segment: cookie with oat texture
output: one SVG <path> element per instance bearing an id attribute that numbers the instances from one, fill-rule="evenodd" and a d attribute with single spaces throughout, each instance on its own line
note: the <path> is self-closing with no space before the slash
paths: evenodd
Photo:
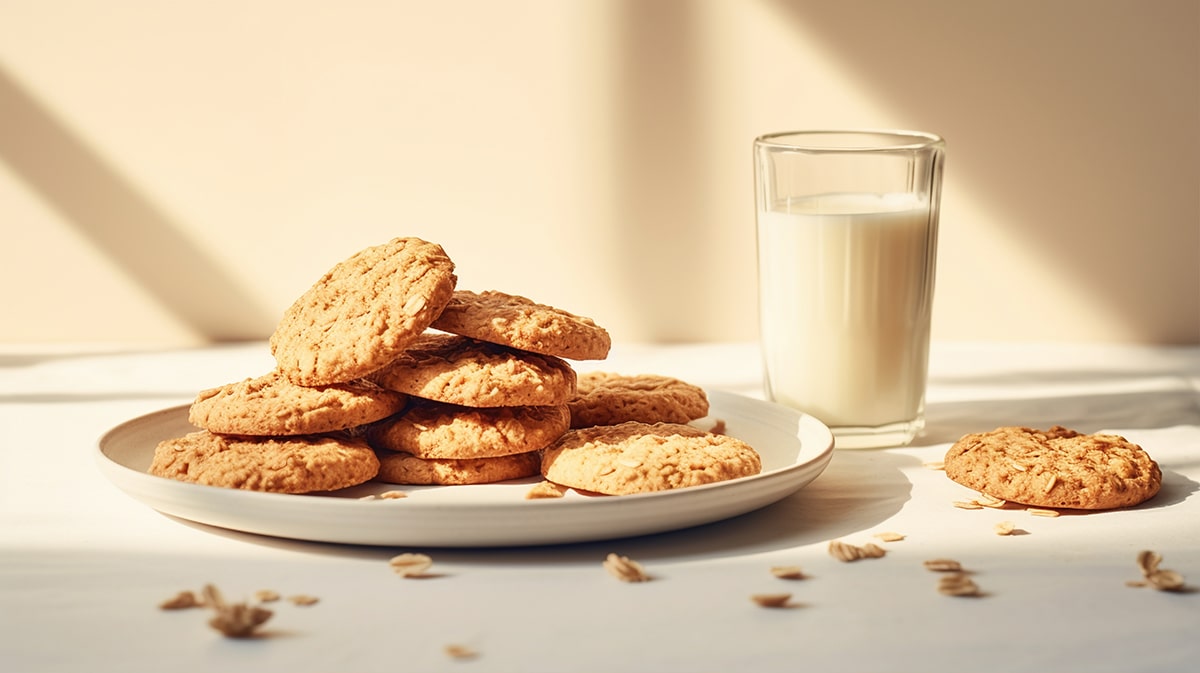
<path id="1" fill-rule="evenodd" d="M 375 424 L 368 430 L 367 439 L 376 448 L 410 453 L 419 458 L 439 458 L 462 459 L 503 456 L 540 450 L 558 439 L 569 427 L 570 414 L 566 406 L 527 406 L 474 408 L 415 399 L 413 404 L 402 414 Z"/>
<path id="2" fill-rule="evenodd" d="M 198 484 L 246 490 L 296 494 L 341 489 L 368 481 L 376 475 L 380 464 L 374 452 L 364 440 L 330 435 L 283 437 L 256 437 L 221 435 L 202 430 L 161 442 L 156 447 L 149 473 L 161 477 Z"/>
<path id="3" fill-rule="evenodd" d="M 215 433 L 268 436 L 318 434 L 342 430 L 384 419 L 404 409 L 408 397 L 364 380 L 313 387 L 300 386 L 290 382 L 276 370 L 264 375 L 201 391 L 189 407 L 189 420 L 192 424 Z"/>
<path id="4" fill-rule="evenodd" d="M 671 377 L 656 375 L 624 375 L 607 372 L 586 372 L 578 375 L 576 395 L 568 402 L 571 414 L 571 428 L 579 428 L 600 425 L 613 425 L 628 421 L 682 423 L 702 418 L 708 414 L 709 405 L 705 391 L 699 387 Z"/>
<path id="5" fill-rule="evenodd" d="M 387 483 L 421 485 L 459 485 L 493 483 L 532 476 L 538 473 L 540 461 L 539 453 L 533 452 L 492 457 L 453 459 L 419 458 L 408 453 L 379 451 L 380 468 L 376 479 Z"/>
<path id="6" fill-rule="evenodd" d="M 1035 507 L 1098 510 L 1135 506 L 1151 498 L 1161 489 L 1162 470 L 1143 448 L 1118 435 L 1106 434 L 1085 434 L 1060 426 L 1044 430 L 1012 426 L 964 436 L 951 446 L 944 458 L 945 473 L 953 481 L 995 498 Z"/>
<path id="7" fill-rule="evenodd" d="M 675 489 L 719 482 L 757 474 L 761 471 L 761 457 L 751 446 L 731 436 L 714 434 L 684 424 L 627 422 L 618 425 L 598 426 L 572 430 L 542 452 L 541 473 L 549 481 L 568 487 L 610 495 L 621 495 Z"/>
<path id="8" fill-rule="evenodd" d="M 371 380 L 386 388 L 424 399 L 470 407 L 538 406 L 556 406 L 565 404 L 575 391 L 577 378 L 573 368 L 560 358 L 517 350 L 456 335 L 430 332 L 422 336 L 388 366 L 371 376 Z"/>
<path id="9" fill-rule="evenodd" d="M 607 331 L 592 320 L 552 306 L 537 303 L 525 297 L 494 291 L 475 292 L 466 290 L 457 290 L 441 314 L 431 326 L 435 329 L 521 350 L 573 360 L 601 360 L 607 357 L 611 346 L 611 338 Z"/>
<path id="10" fill-rule="evenodd" d="M 308 387 L 358 380 L 388 364 L 408 348 L 440 314 L 451 298 L 456 284 L 455 266 L 440 245 L 412 237 L 394 239 L 385 244 L 366 248 L 334 266 L 287 309 L 270 339 L 270 348 L 277 361 L 277 369 L 291 382 Z"/>

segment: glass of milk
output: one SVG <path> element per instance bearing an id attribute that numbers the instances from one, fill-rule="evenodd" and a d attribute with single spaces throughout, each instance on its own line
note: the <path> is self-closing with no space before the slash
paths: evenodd
<path id="1" fill-rule="evenodd" d="M 870 448 L 907 445 L 923 427 L 944 141 L 934 134 L 903 131 L 800 131 L 763 135 L 754 141 L 761 342 L 765 367 L 765 393 L 769 399 L 798 409 L 822 421 L 834 431 L 836 448 Z"/>

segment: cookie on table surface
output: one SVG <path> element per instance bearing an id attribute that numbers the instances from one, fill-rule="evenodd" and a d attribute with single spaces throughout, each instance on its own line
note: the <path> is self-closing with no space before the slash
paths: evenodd
<path id="1" fill-rule="evenodd" d="M 565 404 L 576 391 L 576 373 L 566 362 L 556 357 L 531 353 L 450 334 L 428 333 L 421 337 L 390 365 L 371 376 L 371 380 L 386 388 L 425 399 L 451 404 L 474 407 L 529 406 L 556 406 Z"/>
<path id="2" fill-rule="evenodd" d="M 540 450 L 555 441 L 568 429 L 570 417 L 566 405 L 475 408 L 415 399 L 414 404 L 401 415 L 379 422 L 369 429 L 367 439 L 375 448 L 409 453 L 419 458 L 441 458 L 460 459 L 501 456 Z"/>
<path id="3" fill-rule="evenodd" d="M 1056 425 L 1046 431 L 1023 427 L 1002 427 L 992 431 L 965 435 L 948 449 L 944 462 L 946 475 L 953 481 L 995 498 L 1038 507 L 1096 510 L 1134 506 L 1152 497 L 1160 490 L 1162 476 L 1160 468 L 1141 447 L 1117 435 L 1084 434 Z"/>
<path id="4" fill-rule="evenodd" d="M 439 330 L 526 351 L 575 360 L 600 360 L 606 358 L 611 346 L 611 338 L 607 331 L 589 318 L 576 315 L 558 308 L 537 303 L 527 298 L 496 291 L 476 292 L 458 289 L 432 327 Z"/>
<path id="5" fill-rule="evenodd" d="M 308 386 L 326 385 L 359 379 L 391 362 L 422 334 L 450 300 L 457 281 L 453 263 L 440 246 L 415 238 L 397 238 L 385 244 L 364 249 L 334 266 L 287 309 L 269 342 L 280 372 L 293 383 Z"/>
<path id="6" fill-rule="evenodd" d="M 576 394 L 568 403 L 571 413 L 571 427 L 578 428 L 602 425 L 613 425 L 628 421 L 682 423 L 702 418 L 708 414 L 709 405 L 704 389 L 671 377 L 655 375 L 626 375 L 604 372 L 587 372 L 578 375 Z"/>
<path id="7" fill-rule="evenodd" d="M 286 493 L 304 493 L 336 490 L 366 482 L 376 475 L 380 464 L 374 452 L 364 440 L 333 436 L 255 437 L 221 435 L 202 430 L 181 437 L 163 441 L 156 447 L 149 474 L 191 483 L 247 490 Z"/>
<path id="8" fill-rule="evenodd" d="M 459 485 L 493 483 L 537 475 L 540 464 L 539 452 L 534 452 L 493 457 L 461 459 L 431 459 L 419 458 L 408 453 L 381 451 L 378 456 L 380 465 L 376 480 L 396 484 L 427 485 Z"/>
<path id="9" fill-rule="evenodd" d="M 383 419 L 400 411 L 406 403 L 407 396 L 363 380 L 317 387 L 299 386 L 289 381 L 276 370 L 264 375 L 201 391 L 194 400 L 189 410 L 189 422 L 214 433 L 270 436 L 316 434 L 337 431 Z"/>
<path id="10" fill-rule="evenodd" d="M 621 495 L 681 488 L 723 481 L 758 474 L 761 470 L 761 457 L 751 446 L 733 437 L 713 434 L 684 424 L 627 422 L 618 425 L 600 426 L 572 430 L 542 452 L 541 473 L 548 481 L 578 489 L 613 495 Z"/>

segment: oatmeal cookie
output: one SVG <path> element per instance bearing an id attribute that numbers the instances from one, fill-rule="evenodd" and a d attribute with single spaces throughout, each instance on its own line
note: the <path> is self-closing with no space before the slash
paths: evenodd
<path id="1" fill-rule="evenodd" d="M 372 380 L 384 387 L 428 400 L 471 407 L 530 406 L 556 406 L 565 404 L 575 391 L 577 378 L 574 370 L 564 361 L 556 357 L 536 354 L 449 334 L 426 333 L 390 365 L 372 376 Z"/>
<path id="2" fill-rule="evenodd" d="M 570 417 L 566 405 L 475 408 L 418 400 L 403 414 L 373 425 L 366 436 L 374 448 L 410 453 L 419 458 L 443 458 L 460 459 L 501 456 L 540 450 L 556 440 L 568 429 Z"/>
<path id="3" fill-rule="evenodd" d="M 626 422 L 621 424 L 571 430 L 542 453 L 541 473 L 547 480 L 564 486 L 611 495 L 619 495 L 681 488 L 723 481 L 758 474 L 761 470 L 761 458 L 752 447 L 733 437 L 713 434 L 683 424 Z"/>
<path id="4" fill-rule="evenodd" d="M 658 375 L 643 375 L 631 376 L 602 372 L 587 372 L 578 375 L 576 395 L 568 402 L 571 414 L 571 428 L 578 428 L 602 425 L 613 425 L 629 421 L 648 423 L 666 422 L 671 423 L 684 423 L 704 417 L 709 409 L 707 397 L 703 389 L 677 379 Z"/>
<path id="5" fill-rule="evenodd" d="M 315 434 L 337 431 L 383 419 L 400 411 L 408 398 L 404 394 L 382 388 L 373 383 L 362 380 L 316 387 L 297 386 L 275 371 L 264 375 L 200 392 L 189 409 L 189 420 L 192 424 L 215 433 L 272 436 Z"/>
<path id="6" fill-rule="evenodd" d="M 458 485 L 492 483 L 537 475 L 540 463 L 539 452 L 534 452 L 493 457 L 464 459 L 422 459 L 407 453 L 382 451 L 378 455 L 381 465 L 376 480 L 397 484 L 430 485 Z"/>
<path id="7" fill-rule="evenodd" d="M 475 292 L 458 289 L 432 327 L 439 330 L 526 351 L 574 360 L 601 360 L 607 357 L 611 346 L 611 339 L 607 331 L 592 320 L 551 306 L 536 303 L 524 297 L 495 291 Z"/>
<path id="8" fill-rule="evenodd" d="M 297 385 L 315 386 L 346 382 L 361 378 L 391 362 L 425 331 L 450 300 L 457 281 L 453 263 L 440 246 L 415 238 L 397 238 L 385 244 L 364 249 L 336 265 L 288 308 L 270 339 L 270 347 L 281 373 Z"/>
<path id="9" fill-rule="evenodd" d="M 966 435 L 951 446 L 944 459 L 946 475 L 955 482 L 999 499 L 1037 507 L 1102 510 L 1136 505 L 1154 496 L 1160 488 L 1162 476 L 1160 468 L 1141 447 L 1117 435 L 1084 434 L 1059 426 L 1045 430 L 1024 427 L 1002 427 L 992 431 Z"/>
<path id="10" fill-rule="evenodd" d="M 157 476 L 199 484 L 247 490 L 286 493 L 301 493 L 336 490 L 368 481 L 376 475 L 380 464 L 374 452 L 363 440 L 331 436 L 301 436 L 281 438 L 219 435 L 202 430 L 181 437 L 162 441 L 156 448 L 149 473 Z"/>

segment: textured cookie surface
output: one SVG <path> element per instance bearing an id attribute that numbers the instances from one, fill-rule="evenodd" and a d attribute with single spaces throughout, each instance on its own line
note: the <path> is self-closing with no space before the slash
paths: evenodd
<path id="1" fill-rule="evenodd" d="M 673 489 L 723 481 L 756 474 L 761 471 L 761 458 L 752 447 L 734 437 L 712 434 L 683 424 L 628 422 L 616 425 L 591 427 L 569 431 L 557 442 L 542 452 L 541 474 L 549 481 L 578 489 L 613 495 L 619 495 Z"/>
<path id="2" fill-rule="evenodd" d="M 459 459 L 501 456 L 540 450 L 558 439 L 569 428 L 569 413 L 565 405 L 555 406 L 473 408 L 419 400 L 401 415 L 374 425 L 369 432 L 368 439 L 373 447 L 409 453 L 419 458 L 446 458 Z"/>
<path id="3" fill-rule="evenodd" d="M 475 292 L 459 289 L 432 326 L 439 330 L 532 352 L 576 360 L 597 360 L 607 358 L 611 345 L 611 338 L 607 331 L 592 320 L 554 307 L 537 303 L 527 298 L 495 291 Z"/>
<path id="4" fill-rule="evenodd" d="M 287 493 L 303 493 L 334 490 L 351 486 L 370 480 L 378 471 L 379 463 L 373 450 L 362 440 L 324 436 L 275 438 L 220 435 L 201 430 L 181 437 L 163 441 L 156 448 L 149 472 L 154 475 L 192 483 L 248 490 Z"/>
<path id="5" fill-rule="evenodd" d="M 578 428 L 600 425 L 614 425 L 627 421 L 683 423 L 707 416 L 709 406 L 706 394 L 701 388 L 673 378 L 655 375 L 641 375 L 631 376 L 602 372 L 587 372 L 578 375 L 576 395 L 568 402 L 571 414 L 571 427 Z"/>
<path id="6" fill-rule="evenodd" d="M 422 459 L 406 453 L 385 452 L 379 454 L 380 467 L 376 480 L 398 484 L 429 485 L 458 485 L 492 483 L 537 475 L 541 458 L 537 452 L 494 457 L 466 459 Z"/>
<path id="7" fill-rule="evenodd" d="M 1134 506 L 1152 497 L 1159 491 L 1162 476 L 1160 468 L 1141 447 L 1115 435 L 1085 435 L 1058 425 L 1045 431 L 1022 427 L 1002 427 L 989 432 L 969 434 L 963 437 L 948 450 L 944 463 L 947 476 L 956 482 L 996 498 L 1032 506 L 1094 510 Z"/>
<path id="8" fill-rule="evenodd" d="M 576 373 L 566 362 L 556 357 L 530 353 L 449 334 L 426 333 L 390 365 L 372 376 L 372 380 L 384 387 L 428 400 L 471 407 L 526 406 L 556 406 L 565 404 L 576 391 Z"/>
<path id="9" fill-rule="evenodd" d="M 200 392 L 190 407 L 189 422 L 214 433 L 275 436 L 325 433 L 345 429 L 383 419 L 400 411 L 407 400 L 406 396 L 363 380 L 318 387 L 297 386 L 275 371 L 268 374 Z"/>
<path id="10" fill-rule="evenodd" d="M 294 383 L 311 386 L 351 381 L 362 377 L 386 365 L 422 334 L 450 300 L 457 280 L 453 263 L 439 245 L 414 238 L 397 238 L 385 244 L 364 249 L 336 265 L 288 308 L 270 339 L 270 346 L 280 372 Z"/>

